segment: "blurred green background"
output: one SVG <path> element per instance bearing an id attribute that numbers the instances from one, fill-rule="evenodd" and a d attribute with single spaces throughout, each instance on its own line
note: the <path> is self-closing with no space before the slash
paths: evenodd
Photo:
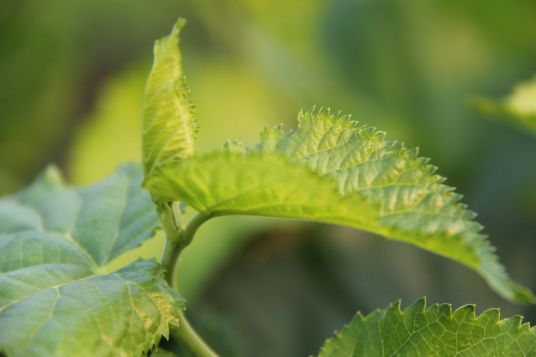
<path id="1" fill-rule="evenodd" d="M 298 110 L 317 104 L 352 114 L 355 119 L 388 131 L 390 137 L 418 147 L 465 197 L 465 201 L 477 214 L 513 278 L 536 290 L 536 137 L 484 117 L 470 106 L 474 95 L 503 96 L 516 82 L 531 78 L 536 71 L 536 2 L 530 0 L 503 2 L 452 0 L 369 0 L 295 1 L 227 0 L 152 1 L 100 0 L 4 1 L 0 2 L 0 194 L 7 194 L 24 186 L 50 162 L 58 164 L 72 183 L 87 184 L 110 173 L 123 160 L 140 160 L 140 111 L 144 81 L 150 67 L 153 40 L 167 33 L 179 15 L 189 19 L 182 41 L 184 64 L 201 124 L 198 149 L 204 151 L 218 147 L 230 137 L 252 144 L 264 125 L 282 122 L 293 128 Z M 224 355 L 263 356 L 298 356 L 316 352 L 323 340 L 360 310 L 367 312 L 402 297 L 404 306 L 424 295 L 430 302 L 477 303 L 479 310 L 499 305 L 504 315 L 520 313 L 536 324 L 536 308 L 509 304 L 493 293 L 476 274 L 449 261 L 411 247 L 345 228 L 268 219 L 235 217 L 217 219 L 207 224 L 181 262 L 179 285 L 190 302 L 189 315 Z M 137 256 L 159 256 L 163 239 L 159 237 L 111 265 L 112 269 Z"/>

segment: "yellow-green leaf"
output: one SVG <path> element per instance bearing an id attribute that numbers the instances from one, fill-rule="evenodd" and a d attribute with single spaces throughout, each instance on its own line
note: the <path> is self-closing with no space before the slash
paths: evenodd
<path id="1" fill-rule="evenodd" d="M 159 167 L 153 176 L 145 181 L 146 186 L 156 199 L 167 201 L 182 201 L 206 215 L 245 214 L 294 218 L 346 225 L 375 233 L 388 238 L 409 243 L 459 262 L 475 270 L 500 294 L 510 300 L 521 302 L 536 302 L 532 292 L 509 279 L 494 253 L 494 249 L 481 231 L 481 225 L 474 221 L 475 214 L 467 209 L 454 189 L 443 184 L 444 179 L 435 173 L 436 168 L 429 165 L 427 159 L 419 157 L 417 149 L 408 149 L 398 142 L 386 140 L 385 133 L 358 123 L 345 116 L 336 115 L 322 110 L 300 114 L 298 129 L 285 133 L 280 126 L 264 130 L 260 142 L 254 149 L 247 149 L 234 142 L 218 152 L 201 156 L 196 156 Z"/>
<path id="2" fill-rule="evenodd" d="M 198 125 L 195 115 L 195 108 L 189 97 L 189 91 L 182 68 L 182 59 L 178 47 L 180 32 L 185 23 L 185 19 L 180 19 L 175 25 L 171 34 L 156 41 L 154 47 L 154 63 L 146 85 L 144 102 L 143 121 L 143 142 L 142 147 L 145 175 L 149 177 L 156 166 L 169 161 L 186 158 L 194 153 L 194 142 Z"/>

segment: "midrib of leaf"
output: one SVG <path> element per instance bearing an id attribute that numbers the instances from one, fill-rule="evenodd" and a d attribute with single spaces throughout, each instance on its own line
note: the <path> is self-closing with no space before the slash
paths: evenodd
<path id="1" fill-rule="evenodd" d="M 92 262 L 93 266 L 93 272 L 97 274 L 101 272 L 102 271 L 100 267 L 94 259 L 90 254 L 88 250 L 80 244 L 77 240 L 73 238 L 72 233 L 68 233 L 66 234 L 61 234 L 62 237 L 76 245 L 79 250 Z"/>

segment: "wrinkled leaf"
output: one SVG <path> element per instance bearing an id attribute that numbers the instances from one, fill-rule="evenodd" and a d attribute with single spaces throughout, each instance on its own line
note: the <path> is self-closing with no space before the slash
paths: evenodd
<path id="1" fill-rule="evenodd" d="M 155 167 L 170 160 L 182 159 L 193 154 L 195 138 L 198 124 L 194 116 L 195 108 L 189 98 L 189 90 L 182 70 L 181 55 L 178 50 L 179 34 L 186 20 L 180 19 L 175 25 L 170 35 L 155 42 L 154 49 L 154 63 L 146 85 L 145 93 L 143 119 L 143 143 L 142 147 L 145 175 L 149 177 Z"/>
<path id="2" fill-rule="evenodd" d="M 460 202 L 461 196 L 443 183 L 444 179 L 435 173 L 436 168 L 427 164 L 428 160 L 419 156 L 416 149 L 406 149 L 401 143 L 385 140 L 385 133 L 359 124 L 347 118 L 321 110 L 300 115 L 298 129 L 285 133 L 280 126 L 264 130 L 260 142 L 254 149 L 248 149 L 235 142 L 228 143 L 223 150 L 211 154 L 193 157 L 158 167 L 154 176 L 146 180 L 145 185 L 156 199 L 183 201 L 206 215 L 245 214 L 295 218 L 347 225 L 379 234 L 385 237 L 409 243 L 455 260 L 479 272 L 497 292 L 509 299 L 522 302 L 536 302 L 532 293 L 509 279 L 494 253 L 494 249 L 480 232 L 482 227 L 472 219 L 476 216 Z"/>
<path id="3" fill-rule="evenodd" d="M 449 304 L 436 304 L 426 308 L 425 300 L 421 299 L 410 306 L 404 311 L 400 311 L 400 302 L 392 304 L 385 310 L 378 310 L 365 317 L 359 312 L 353 320 L 332 338 L 328 340 L 322 348 L 319 357 L 358 356 L 481 356 L 536 356 L 536 329 L 527 323 L 523 324 L 520 316 L 500 320 L 499 309 L 490 309 L 476 317 L 474 305 L 463 306 L 453 312 Z"/>
<path id="4" fill-rule="evenodd" d="M 154 346 L 163 335 L 167 336 L 170 324 L 178 324 L 178 314 L 183 305 L 183 299 L 168 286 L 163 277 L 163 269 L 154 260 L 139 260 L 114 273 L 106 274 L 102 266 L 119 255 L 135 247 L 153 235 L 158 223 L 149 195 L 140 188 L 141 170 L 133 166 L 123 166 L 111 177 L 87 188 L 72 188 L 64 185 L 57 171 L 51 168 L 32 185 L 22 192 L 0 200 L 0 331 L 0 350 L 11 356 L 46 356 L 69 355 L 75 356 L 138 355 Z"/>
<path id="5" fill-rule="evenodd" d="M 156 197 L 163 200 L 182 200 L 201 212 L 214 215 L 235 214 L 247 214 L 286 217 L 296 217 L 317 220 L 336 221 L 342 223 L 349 221 L 354 217 L 360 224 L 368 216 L 363 201 L 357 196 L 351 196 L 343 200 L 338 197 L 331 182 L 314 174 L 304 165 L 290 165 L 284 158 L 274 155 L 257 155 L 245 156 L 239 153 L 225 152 L 218 152 L 186 160 L 175 166 L 164 167 L 148 184 L 149 189 L 157 193 Z M 359 209 L 363 210 L 363 215 L 355 216 L 354 212 Z"/>

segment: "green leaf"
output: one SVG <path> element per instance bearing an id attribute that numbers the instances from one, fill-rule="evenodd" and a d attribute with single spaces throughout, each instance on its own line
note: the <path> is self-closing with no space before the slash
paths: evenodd
<path id="1" fill-rule="evenodd" d="M 472 219 L 476 216 L 460 202 L 461 196 L 442 183 L 445 179 L 435 174 L 436 168 L 427 164 L 428 160 L 419 156 L 416 149 L 406 149 L 401 143 L 385 140 L 385 133 L 358 124 L 347 117 L 331 114 L 327 111 L 300 113 L 298 129 L 285 133 L 280 126 L 265 130 L 261 136 L 261 142 L 253 149 L 246 149 L 235 143 L 227 144 L 223 150 L 206 155 L 194 157 L 159 167 L 153 176 L 145 181 L 146 186 L 156 199 L 183 201 L 206 215 L 245 214 L 295 218 L 347 225 L 379 234 L 388 238 L 410 243 L 435 253 L 455 260 L 479 272 L 495 290 L 506 298 L 521 302 L 536 302 L 531 292 L 509 279 L 493 253 L 494 249 L 480 232 L 481 226 Z"/>
<path id="2" fill-rule="evenodd" d="M 0 350 L 11 356 L 37 355 L 42 356 L 70 355 L 75 356 L 116 355 L 138 355 L 154 346 L 163 335 L 168 336 L 169 324 L 178 324 L 178 315 L 183 305 L 183 299 L 168 286 L 163 277 L 163 268 L 155 260 L 139 260 L 111 274 L 106 274 L 103 266 L 113 258 L 135 247 L 153 235 L 158 223 L 149 195 L 140 188 L 142 171 L 136 166 L 123 166 L 113 176 L 87 188 L 66 187 L 56 169 L 50 168 L 26 190 L 0 201 Z"/>
<path id="3" fill-rule="evenodd" d="M 479 98 L 475 100 L 476 107 L 486 114 L 498 117 L 506 118 L 513 123 L 536 134 L 536 76 L 531 80 L 520 83 L 515 86 L 510 94 L 505 98 L 497 100 L 486 98 Z"/>
<path id="4" fill-rule="evenodd" d="M 195 108 L 189 98 L 189 90 L 182 70 L 181 57 L 178 47 L 180 32 L 185 23 L 185 19 L 179 19 L 175 25 L 170 35 L 155 42 L 154 51 L 154 63 L 146 85 L 145 93 L 143 119 L 143 142 L 142 147 L 145 175 L 149 177 L 155 167 L 165 162 L 185 158 L 193 154 L 194 150 L 194 142 L 197 130 L 198 124 L 194 116 Z"/>
<path id="5" fill-rule="evenodd" d="M 527 323 L 522 324 L 522 318 L 518 316 L 500 320 L 499 309 L 487 310 L 477 317 L 474 305 L 466 305 L 453 312 L 449 304 L 436 304 L 426 308 L 425 299 L 420 299 L 404 311 L 400 311 L 400 302 L 393 303 L 386 310 L 378 310 L 365 317 L 359 313 L 338 333 L 323 345 L 319 357 L 354 356 L 498 356 L 536 356 L 536 329 Z"/>
<path id="6" fill-rule="evenodd" d="M 72 241 L 93 267 L 100 267 L 121 254 L 138 246 L 147 239 L 152 237 L 159 225 L 150 197 L 140 186 L 141 180 L 141 173 L 138 167 L 133 165 L 123 165 L 112 176 L 89 187 L 77 189 L 65 186 L 59 173 L 55 168 L 50 168 L 27 189 L 11 197 L 0 200 L 0 230 L 5 234 L 31 230 L 59 235 L 66 240 Z"/>
<path id="7" fill-rule="evenodd" d="M 356 210 L 362 209 L 364 214 L 355 219 L 361 223 L 367 216 L 363 201 L 357 196 L 349 196 L 343 200 L 338 198 L 331 182 L 314 174 L 303 165 L 292 165 L 280 156 L 255 154 L 248 156 L 231 152 L 219 152 L 183 161 L 175 166 L 163 167 L 154 178 L 148 181 L 148 188 L 157 193 L 156 198 L 163 200 L 182 200 L 201 212 L 212 215 L 241 214 L 307 218 L 330 221 L 344 222 L 354 216 Z"/>

